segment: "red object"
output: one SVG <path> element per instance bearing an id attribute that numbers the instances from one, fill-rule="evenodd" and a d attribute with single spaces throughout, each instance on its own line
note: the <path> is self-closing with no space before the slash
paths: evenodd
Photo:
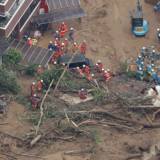
<path id="1" fill-rule="evenodd" d="M 90 70 L 89 66 L 85 66 L 83 70 L 84 73 L 88 75 L 90 74 Z"/>
<path id="2" fill-rule="evenodd" d="M 87 91 L 83 90 L 81 90 L 80 89 L 79 94 L 80 99 L 84 99 L 83 100 L 87 98 L 87 93 L 88 95 Z"/>
<path id="3" fill-rule="evenodd" d="M 37 90 L 38 92 L 42 92 L 43 84 L 43 83 L 40 79 L 37 83 Z"/>
<path id="4" fill-rule="evenodd" d="M 62 22 L 59 27 L 59 30 L 61 38 L 63 38 L 68 30 L 68 28 L 67 24 L 66 24 L 63 22 Z"/>
<path id="5" fill-rule="evenodd" d="M 32 46 L 33 42 L 32 43 L 32 39 L 28 39 L 27 42 L 28 45 L 31 46 Z"/>
<path id="6" fill-rule="evenodd" d="M 83 77 L 84 75 L 82 69 L 78 68 L 77 69 L 78 73 Z"/>
<path id="7" fill-rule="evenodd" d="M 36 89 L 36 85 L 34 84 L 32 84 L 31 87 L 31 95 L 32 97 L 35 93 Z"/>
<path id="8" fill-rule="evenodd" d="M 80 46 L 80 51 L 82 54 L 86 54 L 87 46 L 85 42 L 83 42 Z"/>
<path id="9" fill-rule="evenodd" d="M 35 95 L 31 97 L 31 104 L 33 109 L 36 109 L 38 107 L 39 101 L 38 97 L 36 97 Z"/>
<path id="10" fill-rule="evenodd" d="M 98 67 L 101 72 L 103 68 L 103 64 L 102 63 L 98 63 Z"/>
<path id="11" fill-rule="evenodd" d="M 110 73 L 108 72 L 104 72 L 103 75 L 105 81 L 109 81 L 111 78 L 112 77 Z"/>
<path id="12" fill-rule="evenodd" d="M 46 14 L 47 12 L 48 14 L 49 9 L 47 4 L 46 1 L 47 0 L 41 0 L 40 3 L 40 9 L 43 8 Z"/>

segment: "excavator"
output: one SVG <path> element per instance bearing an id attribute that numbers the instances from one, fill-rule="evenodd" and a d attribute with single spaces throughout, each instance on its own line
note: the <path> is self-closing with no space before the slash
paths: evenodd
<path id="1" fill-rule="evenodd" d="M 148 21 L 143 18 L 143 14 L 142 5 L 140 4 L 140 0 L 137 0 L 137 5 L 135 10 L 129 14 L 131 14 L 131 30 L 133 34 L 137 37 L 141 37 L 146 35 L 149 30 L 149 25 Z"/>

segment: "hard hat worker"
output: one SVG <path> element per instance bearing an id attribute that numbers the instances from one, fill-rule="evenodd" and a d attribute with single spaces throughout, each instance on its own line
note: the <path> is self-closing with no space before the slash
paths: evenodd
<path id="1" fill-rule="evenodd" d="M 38 80 L 37 85 L 37 89 L 39 96 L 41 96 L 43 88 L 43 80 Z"/>
<path id="2" fill-rule="evenodd" d="M 33 96 L 35 94 L 36 90 L 36 83 L 34 82 L 33 81 L 30 88 L 31 90 L 31 96 Z"/>
<path id="3" fill-rule="evenodd" d="M 87 98 L 88 93 L 87 90 L 86 91 L 83 87 L 78 93 L 81 100 L 82 99 L 83 100 Z"/>
<path id="4" fill-rule="evenodd" d="M 80 53 L 85 55 L 86 53 L 87 47 L 86 40 L 84 40 L 80 45 Z"/>
<path id="5" fill-rule="evenodd" d="M 72 27 L 71 27 L 68 34 L 68 39 L 69 41 L 74 42 L 75 36 L 75 29 Z"/>
<path id="6" fill-rule="evenodd" d="M 27 43 L 30 47 L 33 45 L 32 39 L 29 37 L 28 36 Z"/>

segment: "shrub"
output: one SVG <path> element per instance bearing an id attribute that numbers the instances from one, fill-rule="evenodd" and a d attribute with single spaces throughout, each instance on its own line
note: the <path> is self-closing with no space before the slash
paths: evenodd
<path id="1" fill-rule="evenodd" d="M 34 76 L 36 72 L 37 66 L 36 64 L 31 64 L 33 65 L 28 66 L 25 71 L 25 74 L 30 76 Z"/>
<path id="2" fill-rule="evenodd" d="M 16 77 L 14 73 L 5 69 L 5 68 L 0 67 L 0 91 L 3 92 L 11 92 L 15 94 L 16 94 L 20 91 L 20 87 L 17 83 Z"/>
<path id="3" fill-rule="evenodd" d="M 22 57 L 21 51 L 20 53 L 18 50 L 14 49 L 10 49 L 3 57 L 3 64 L 8 67 L 10 67 L 8 68 L 14 67 L 21 61 Z"/>

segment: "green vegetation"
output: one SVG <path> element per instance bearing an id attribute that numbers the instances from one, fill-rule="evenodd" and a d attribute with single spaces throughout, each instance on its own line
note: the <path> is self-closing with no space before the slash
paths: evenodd
<path id="1" fill-rule="evenodd" d="M 35 76 L 37 69 L 37 64 L 31 64 L 33 65 L 29 65 L 25 70 L 25 74 L 31 76 Z"/>
<path id="2" fill-rule="evenodd" d="M 103 89 L 97 88 L 95 88 L 91 93 L 94 98 L 94 100 L 97 104 L 101 104 L 105 101 L 106 97 L 106 93 Z"/>
<path id="3" fill-rule="evenodd" d="M 10 92 L 14 94 L 16 94 L 20 91 L 20 87 L 17 82 L 15 74 L 12 72 L 7 70 L 7 69 L 0 67 L 0 91 L 3 92 L 7 93 Z"/>
<path id="4" fill-rule="evenodd" d="M 8 50 L 8 51 L 3 57 L 3 63 L 5 67 L 12 69 L 14 69 L 18 64 L 21 60 L 22 59 L 22 55 L 21 52 L 17 51 L 19 50 L 13 49 L 12 49 Z"/>

